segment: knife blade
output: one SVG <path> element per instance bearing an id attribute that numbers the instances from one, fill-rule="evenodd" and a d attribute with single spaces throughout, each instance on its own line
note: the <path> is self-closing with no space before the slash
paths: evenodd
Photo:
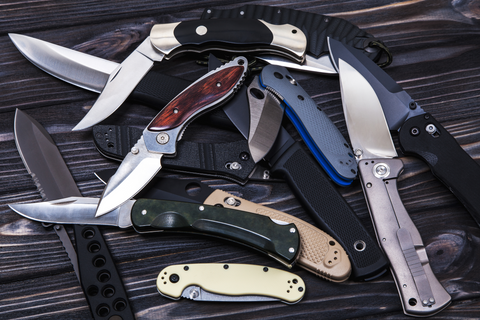
<path id="1" fill-rule="evenodd" d="M 456 140 L 430 113 L 426 113 L 386 72 L 360 55 L 348 47 L 349 54 L 360 62 L 354 66 L 371 85 L 381 104 L 390 130 L 397 130 L 401 150 L 406 154 L 418 157 L 427 163 L 433 173 L 458 199 L 466 208 L 476 222 L 480 227 L 480 199 L 478 192 L 480 185 L 480 165 L 460 146 Z"/>
<path id="2" fill-rule="evenodd" d="M 240 19 L 227 19 L 223 20 L 196 20 L 154 25 L 148 37 L 110 74 L 105 86 L 94 104 L 87 114 L 72 130 L 80 130 L 90 127 L 108 117 L 122 104 L 145 75 L 153 66 L 155 62 L 161 62 L 164 58 L 168 59 L 182 52 L 200 52 L 212 49 L 219 49 L 236 52 L 266 52 L 284 55 L 300 63 L 304 60 L 306 38 L 302 31 L 290 25 L 275 26 L 259 20 L 251 20 L 246 23 Z M 231 33 L 237 35 L 232 38 Z"/>
<path id="3" fill-rule="evenodd" d="M 49 223 L 56 222 L 66 224 L 100 225 L 115 226 L 122 228 L 133 227 L 137 233 L 164 232 L 184 232 L 204 235 L 208 235 L 242 244 L 268 255 L 288 267 L 292 267 L 298 255 L 300 243 L 297 227 L 293 224 L 280 221 L 274 221 L 268 217 L 241 211 L 213 206 L 174 201 L 142 199 L 128 201 L 108 214 L 95 218 L 95 212 L 99 202 L 97 198 L 70 197 L 47 202 L 9 205 L 12 210 L 29 219 Z"/>
<path id="4" fill-rule="evenodd" d="M 318 165 L 304 149 L 300 142 L 296 142 L 285 129 L 281 127 L 279 135 L 272 149 L 265 158 L 273 166 L 272 173 L 278 176 L 285 176 L 290 186 L 299 198 L 301 203 L 320 227 L 338 241 L 346 251 L 352 264 L 352 277 L 356 279 L 371 280 L 385 273 L 388 262 L 373 238 L 361 223 L 356 215 L 340 194 L 331 183 Z M 167 95 L 172 92 L 170 84 L 176 85 L 181 84 L 173 90 L 179 92 L 187 86 L 177 78 L 169 79 L 151 70 L 134 91 L 133 96 L 156 108 L 164 106 L 169 100 L 164 98 L 163 92 Z M 244 136 L 248 138 L 249 114 L 246 95 L 237 94 L 227 105 L 231 119 Z M 90 65 L 89 76 L 94 76 L 94 65 Z M 190 162 L 186 162 L 184 168 L 189 171 L 196 167 L 188 167 Z M 61 53 L 68 58 L 70 49 L 62 48 L 67 50 Z M 311 181 L 315 181 L 314 187 L 319 189 L 314 193 Z M 115 130 L 109 133 L 110 138 L 115 134 Z M 115 141 L 125 141 L 128 139 L 119 138 Z M 117 134 L 122 134 L 124 130 L 118 130 Z M 116 153 L 119 157 L 123 158 L 122 154 Z M 103 59 L 95 58 L 99 61 L 104 61 Z M 301 171 L 297 168 L 306 168 Z M 113 153 L 114 150 L 106 148 Z M 38 65 L 43 61 L 37 61 Z M 92 86 L 89 90 L 95 90 Z M 98 139 L 95 134 L 94 139 Z"/>
<path id="5" fill-rule="evenodd" d="M 400 297 L 405 314 L 413 316 L 428 316 L 438 313 L 450 304 L 451 297 L 435 276 L 430 266 L 427 254 L 420 233 L 406 211 L 397 190 L 397 179 L 403 170 L 403 164 L 400 159 L 396 159 L 397 155 L 382 107 L 376 93 L 370 84 L 356 68 L 360 62 L 351 55 L 345 45 L 333 39 L 329 39 L 330 51 L 332 56 L 337 63 L 340 81 L 342 100 L 347 127 L 359 166 L 362 187 L 367 201 L 370 214 L 375 227 L 377 239 L 390 261 L 390 266 Z"/>
<path id="6" fill-rule="evenodd" d="M 85 295 L 92 315 L 94 319 L 102 319 L 106 316 L 120 316 L 124 319 L 135 319 L 121 279 L 101 232 L 97 227 L 89 227 L 74 225 L 74 236 L 76 243 L 76 251 L 75 251 L 63 226 L 55 223 L 54 229 L 59 236 L 68 254 Z M 16 144 L 23 161 L 44 200 L 51 200 L 69 196 L 80 196 L 80 192 L 63 159 L 53 140 L 45 129 L 31 117 L 18 109 L 16 111 L 14 128 Z M 103 269 L 110 274 L 110 278 L 99 281 L 96 275 L 98 271 L 91 261 L 96 256 L 102 256 Z M 104 295 L 96 294 L 101 288 L 106 286 L 113 289 L 113 294 Z M 95 251 L 91 250 L 92 242 L 96 244 Z"/>
<path id="7" fill-rule="evenodd" d="M 220 263 L 200 263 L 184 265 L 172 265 L 165 268 L 160 272 L 157 278 L 157 290 L 161 295 L 174 300 L 185 298 L 197 301 L 236 302 L 259 301 L 279 301 L 289 304 L 298 303 L 303 297 L 305 293 L 305 284 L 302 278 L 292 273 L 278 269 L 264 266 L 244 264 Z"/>
<path id="8" fill-rule="evenodd" d="M 247 60 L 243 57 L 238 57 L 230 62 L 215 70 L 208 73 L 193 83 L 174 99 L 161 111 L 157 115 L 144 130 L 142 136 L 122 162 L 116 173 L 109 181 L 103 193 L 96 212 L 97 217 L 106 214 L 119 206 L 139 192 L 157 173 L 161 168 L 160 160 L 164 154 L 175 155 L 177 141 L 181 139 L 184 129 L 188 123 L 201 113 L 216 106 L 225 101 L 236 91 L 243 80 L 247 69 Z"/>
<path id="9" fill-rule="evenodd" d="M 273 219 L 295 224 L 298 230 L 301 242 L 300 251 L 296 264 L 318 276 L 334 282 L 342 282 L 348 279 L 351 273 L 351 265 L 347 254 L 337 241 L 325 232 L 302 220 L 283 212 L 254 203 L 219 189 L 212 189 L 198 179 L 175 179 L 163 177 L 156 177 L 149 186 L 138 195 L 139 198 L 156 199 L 179 201 L 220 206 L 267 216 Z M 103 170 L 94 174 L 104 183 L 113 175 L 115 170 Z"/>

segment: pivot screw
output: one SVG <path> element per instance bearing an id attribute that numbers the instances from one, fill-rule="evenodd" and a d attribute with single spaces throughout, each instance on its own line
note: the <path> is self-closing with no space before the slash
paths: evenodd
<path id="1" fill-rule="evenodd" d="M 412 136 L 416 136 L 420 134 L 420 130 L 416 127 L 412 127 L 410 130 L 410 132 Z"/>
<path id="2" fill-rule="evenodd" d="M 290 253 L 294 253 L 295 251 L 296 250 L 292 247 L 290 247 L 289 250 Z"/>
<path id="3" fill-rule="evenodd" d="M 231 206 L 234 206 L 236 204 L 236 200 L 232 197 L 228 197 L 225 201 L 225 203 Z"/>
<path id="4" fill-rule="evenodd" d="M 159 144 L 163 145 L 168 143 L 169 139 L 169 135 L 167 133 L 163 132 L 162 132 L 157 135 L 156 140 Z"/>

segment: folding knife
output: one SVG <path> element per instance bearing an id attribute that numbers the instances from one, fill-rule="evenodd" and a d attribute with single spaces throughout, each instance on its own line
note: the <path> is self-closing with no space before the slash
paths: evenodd
<path id="1" fill-rule="evenodd" d="M 46 202 L 9 205 L 12 210 L 29 219 L 42 222 L 68 224 L 101 225 L 116 226 L 122 228 L 133 227 L 137 233 L 164 232 L 183 232 L 213 236 L 245 245 L 266 254 L 289 267 L 294 264 L 299 252 L 300 241 L 297 228 L 294 224 L 281 221 L 273 221 L 268 217 L 246 212 L 214 206 L 174 201 L 142 199 L 136 200 L 129 200 L 123 205 L 108 214 L 95 218 L 95 211 L 98 205 L 99 199 L 95 198 L 70 197 Z"/>
<path id="2" fill-rule="evenodd" d="M 289 25 L 276 26 L 260 20 L 251 20 L 246 22 L 242 19 L 226 19 L 224 20 L 196 20 L 154 25 L 148 37 L 110 74 L 105 86 L 97 100 L 87 114 L 72 130 L 80 130 L 90 127 L 108 117 L 122 104 L 145 75 L 153 66 L 157 62 L 170 58 L 180 52 L 201 52 L 207 49 L 214 49 L 237 52 L 264 52 L 280 54 L 288 57 L 299 63 L 303 62 L 306 48 L 306 38 L 302 31 L 296 27 Z"/>
<path id="3" fill-rule="evenodd" d="M 329 39 L 330 53 L 337 66 L 339 74 L 342 99 L 346 123 L 358 164 L 362 186 L 368 205 L 369 210 L 375 229 L 377 239 L 390 261 L 390 266 L 402 303 L 405 314 L 413 316 L 427 316 L 432 315 L 444 309 L 450 303 L 451 298 L 447 291 L 443 288 L 431 269 L 423 242 L 418 231 L 403 205 L 397 189 L 397 178 L 403 170 L 403 164 L 400 159 L 396 159 L 397 155 L 383 111 L 381 103 L 373 87 L 358 68 L 362 65 L 345 45 L 333 39 Z"/>
<path id="4" fill-rule="evenodd" d="M 386 257 L 352 210 L 332 184 L 318 164 L 305 149 L 301 142 L 295 141 L 284 128 L 281 128 L 277 138 L 269 153 L 264 157 L 270 165 L 271 176 L 284 176 L 302 204 L 319 226 L 338 241 L 346 251 L 352 264 L 352 277 L 356 279 L 371 280 L 383 274 L 388 263 Z M 35 64 L 45 71 L 58 77 L 63 80 L 92 91 L 98 92 L 102 90 L 110 73 L 119 65 L 109 61 L 28 37 L 10 35 L 19 50 Z M 189 144 L 195 158 L 208 161 L 205 166 L 192 164 L 189 154 L 179 153 L 177 169 L 211 174 L 216 175 L 215 171 L 223 177 L 233 177 L 238 174 L 242 180 L 248 178 L 255 165 L 251 157 L 243 152 L 246 148 L 246 141 L 243 150 L 237 154 L 239 146 L 222 146 L 222 152 L 231 151 L 233 156 L 224 157 L 229 160 L 224 163 L 219 162 L 221 158 L 208 156 L 213 150 L 211 145 L 206 146 Z M 191 83 L 178 78 L 169 77 L 150 71 L 136 88 L 131 97 L 153 107 L 161 108 Z M 238 92 L 222 110 L 229 112 L 228 116 L 245 138 L 249 136 L 249 113 L 247 96 Z M 124 129 L 113 127 L 105 127 L 106 130 L 96 132 L 94 138 L 98 140 L 98 135 L 108 133 L 109 141 L 98 141 L 97 145 L 107 147 L 102 150 L 105 155 L 122 159 L 125 155 L 119 147 L 120 143 L 127 143 L 129 139 L 117 136 L 125 133 Z M 218 113 L 223 121 L 227 118 L 222 113 Z M 187 149 L 181 145 L 178 151 Z M 213 122 L 218 123 L 218 116 Z M 230 159 L 238 159 L 231 163 Z M 292 84 L 291 89 L 296 89 Z M 180 142 L 185 145 L 186 141 Z"/>
<path id="5" fill-rule="evenodd" d="M 137 196 L 142 198 L 190 202 L 225 207 L 267 216 L 274 220 L 278 220 L 290 223 L 294 223 L 298 230 L 301 242 L 300 252 L 296 264 L 318 276 L 334 282 L 342 282 L 348 279 L 351 273 L 351 264 L 348 256 L 345 251 L 337 241 L 325 232 L 302 220 L 280 211 L 248 201 L 219 189 L 212 189 L 198 179 L 175 179 L 163 177 L 157 177 Z M 115 170 L 103 170 L 94 174 L 102 181 L 106 183 Z"/>
<path id="6" fill-rule="evenodd" d="M 289 304 L 298 303 L 304 296 L 306 287 L 302 278 L 292 273 L 278 269 L 264 266 L 244 264 L 220 263 L 200 264 L 172 265 L 162 269 L 157 278 L 157 289 L 160 294 L 168 298 L 176 300 L 183 298 L 199 301 L 232 302 L 255 302 L 280 301 Z"/>
<path id="7" fill-rule="evenodd" d="M 232 61 L 209 73 L 197 80 L 174 99 L 161 111 L 157 115 L 144 130 L 142 136 L 125 158 L 115 174 L 109 181 L 103 193 L 97 209 L 96 216 L 98 217 L 111 211 L 127 201 L 140 191 L 157 173 L 161 168 L 160 160 L 164 154 L 175 155 L 177 140 L 180 140 L 184 129 L 188 123 L 201 113 L 216 106 L 230 98 L 242 82 L 247 70 L 247 60 L 243 57 L 237 57 Z"/>
<path id="8" fill-rule="evenodd" d="M 458 143 L 455 139 L 430 113 L 426 113 L 386 72 L 360 55 L 352 49 L 348 48 L 348 52 L 360 62 L 354 66 L 372 87 L 382 106 L 388 126 L 392 130 L 398 130 L 399 143 L 403 153 L 417 156 L 428 164 L 432 172 L 439 180 L 445 184 L 466 208 L 480 227 L 480 198 L 478 194 L 480 187 L 480 166 Z M 338 61 L 333 62 L 338 65 Z"/>

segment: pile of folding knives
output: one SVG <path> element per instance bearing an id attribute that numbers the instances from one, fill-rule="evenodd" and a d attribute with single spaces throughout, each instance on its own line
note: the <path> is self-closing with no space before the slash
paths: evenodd
<path id="1" fill-rule="evenodd" d="M 431 114 L 425 112 L 382 68 L 391 62 L 392 57 L 384 43 L 344 20 L 300 11 L 255 5 L 249 5 L 229 10 L 207 9 L 200 20 L 154 25 L 149 36 L 120 64 L 18 34 L 10 34 L 11 40 L 28 60 L 51 75 L 100 95 L 93 106 L 73 130 L 91 130 L 100 154 L 122 162 L 116 172 L 96 172 L 106 185 L 101 198 L 83 198 L 52 139 L 41 125 L 25 113 L 17 109 L 15 120 L 15 141 L 26 167 L 34 179 L 45 202 L 10 205 L 11 209 L 28 219 L 53 224 L 71 259 L 95 318 L 117 315 L 124 319 L 133 318 L 133 312 L 110 254 L 97 225 L 132 227 L 139 233 L 167 231 L 203 234 L 240 243 L 269 256 L 288 268 L 297 265 L 323 278 L 335 282 L 377 279 L 390 268 L 406 315 L 430 316 L 446 308 L 452 299 L 432 271 L 421 236 L 404 207 L 397 190 L 396 182 L 403 169 L 390 133 L 397 132 L 401 152 L 419 157 L 429 165 L 434 175 L 452 191 L 480 225 L 480 198 L 475 194 L 480 180 L 480 167 Z M 280 301 L 290 304 L 300 302 L 306 291 L 306 285 L 300 277 L 284 270 L 255 265 L 209 263 L 170 266 L 158 273 L 157 291 L 166 297 L 210 301 Z M 317 226 L 287 214 L 209 187 L 194 179 L 178 180 L 156 176 L 163 169 L 221 177 L 243 184 L 253 175 L 275 176 L 285 179 Z M 338 76 L 350 144 L 290 73 L 289 69 Z M 160 74 L 151 68 L 163 59 L 174 60 L 178 54 L 214 52 L 226 59 L 222 61 L 210 54 L 207 73 L 193 82 Z M 113 125 L 97 125 L 116 111 L 125 100 L 133 98 L 161 110 L 143 130 Z M 187 125 L 204 113 L 213 125 L 232 127 L 243 135 L 244 139 L 227 143 L 199 143 L 181 140 Z M 362 186 L 376 235 L 375 241 L 336 189 L 356 182 L 357 175 Z M 74 224 L 76 249 L 72 246 L 62 224 Z M 303 140 L 297 142 L 281 124 L 290 121 Z M 186 191 L 193 185 L 200 190 L 193 195 Z"/>

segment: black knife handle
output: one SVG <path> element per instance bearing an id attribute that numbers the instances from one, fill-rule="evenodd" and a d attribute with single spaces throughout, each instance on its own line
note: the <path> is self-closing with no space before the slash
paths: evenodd
<path id="1" fill-rule="evenodd" d="M 421 158 L 428 164 L 433 174 L 443 183 L 448 187 L 451 191 L 467 209 L 476 222 L 480 225 L 480 166 L 458 143 L 454 137 L 430 114 L 426 113 L 409 119 L 403 124 L 399 134 L 399 141 L 402 151 L 406 154 L 410 154 Z M 436 128 L 428 127 L 432 125 Z"/>
<path id="2" fill-rule="evenodd" d="M 307 44 L 306 36 L 301 30 L 290 24 L 275 25 L 256 19 L 249 20 L 230 18 L 229 19 L 203 20 L 189 20 L 175 23 L 159 24 L 154 25 L 150 33 L 150 41 L 154 47 L 169 57 L 179 52 L 201 52 L 211 49 L 221 49 L 231 52 L 259 52 L 279 54 L 299 63 L 303 62 Z"/>
<path id="3" fill-rule="evenodd" d="M 134 204 L 131 213 L 132 225 L 138 233 L 157 231 L 186 232 L 213 236 L 232 241 L 254 248 L 277 259 L 286 265 L 292 265 L 298 256 L 300 243 L 298 231 L 293 223 L 280 225 L 272 221 L 269 217 L 247 212 L 214 206 L 182 202 L 162 200 L 139 199 Z"/>
<path id="4" fill-rule="evenodd" d="M 352 267 L 352 277 L 361 280 L 370 280 L 379 276 L 387 271 L 388 261 L 375 241 L 364 227 L 350 207 L 319 167 L 311 155 L 304 150 L 299 142 L 295 142 L 288 150 L 281 155 L 279 159 L 272 163 L 272 173 L 278 173 L 284 176 L 295 193 L 319 227 L 338 241 L 343 247 L 349 256 Z"/>
<path id="5" fill-rule="evenodd" d="M 205 9 L 200 19 L 215 19 L 220 18 L 224 19 L 233 18 L 261 19 L 273 24 L 283 24 L 287 23 L 296 26 L 304 32 L 307 38 L 307 53 L 315 57 L 318 57 L 329 52 L 327 41 L 327 36 L 333 38 L 363 51 L 369 58 L 383 66 L 390 64 L 392 56 L 388 49 L 381 41 L 344 19 L 291 9 L 270 6 L 258 5 L 246 5 L 236 8 L 223 10 L 210 8 Z M 386 57 L 386 61 L 379 62 L 383 53 Z"/>
<path id="6" fill-rule="evenodd" d="M 249 176 L 255 167 L 255 163 L 249 153 L 248 141 L 242 138 L 242 140 L 232 142 L 220 143 L 198 143 L 185 140 L 180 140 L 177 145 L 177 154 L 175 158 L 162 157 L 162 166 L 167 170 L 195 172 L 199 174 L 210 176 L 227 178 L 243 185 L 247 181 Z M 124 158 L 142 135 L 143 130 L 134 127 L 130 127 L 111 125 L 95 125 L 93 129 L 94 142 L 99 152 L 109 158 L 120 161 Z"/>
<path id="7" fill-rule="evenodd" d="M 96 226 L 86 226 L 74 225 L 74 233 L 76 244 L 81 284 L 94 319 L 123 319 L 121 320 L 135 319 L 130 303 L 121 279 L 106 243 L 98 227 Z"/>

